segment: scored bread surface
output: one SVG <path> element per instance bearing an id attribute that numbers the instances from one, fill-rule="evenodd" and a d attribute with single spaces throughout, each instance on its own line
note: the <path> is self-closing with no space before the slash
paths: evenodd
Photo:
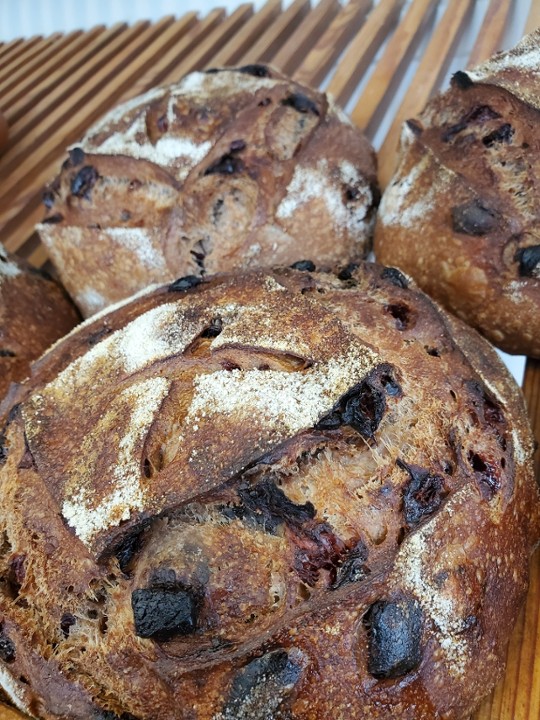
<path id="1" fill-rule="evenodd" d="M 35 365 L 31 380 L 19 389 L 5 427 L 0 482 L 0 686 L 16 707 L 36 718 L 229 720 L 401 718 L 411 720 L 466 719 L 501 675 L 508 638 L 527 587 L 529 554 L 539 535 L 538 491 L 531 471 L 532 442 L 521 395 L 492 350 L 476 333 L 443 313 L 398 271 L 366 264 L 335 275 L 284 270 L 215 276 L 198 283 L 192 278 L 146 292 L 85 323 L 60 342 Z"/>
<path id="2" fill-rule="evenodd" d="M 381 262 L 398 266 L 412 275 L 422 288 L 506 351 L 540 357 L 540 237 L 538 230 L 540 211 L 537 188 L 540 181 L 540 162 L 538 158 L 540 106 L 540 31 L 535 31 L 509 52 L 499 54 L 478 68 L 454 74 L 451 89 L 431 100 L 417 119 L 409 121 L 403 127 L 398 167 L 383 196 L 376 228 L 375 253 Z"/>
<path id="3" fill-rule="evenodd" d="M 163 282 L 187 274 L 202 275 L 222 270 L 290 263 L 316 256 L 321 267 L 362 258 L 369 252 L 378 193 L 375 154 L 367 139 L 324 94 L 310 89 L 265 66 L 253 65 L 191 73 L 175 85 L 154 89 L 114 109 L 90 129 L 71 153 L 44 198 L 49 214 L 37 229 L 68 290 L 86 317 L 154 282 Z"/>

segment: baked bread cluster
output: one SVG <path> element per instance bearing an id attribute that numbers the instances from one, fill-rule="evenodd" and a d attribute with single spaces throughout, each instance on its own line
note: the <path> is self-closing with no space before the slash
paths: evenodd
<path id="1" fill-rule="evenodd" d="M 3 432 L 0 478 L 0 683 L 14 705 L 33 717 L 47 719 L 244 720 L 466 719 L 501 674 L 509 635 L 526 590 L 529 554 L 539 535 L 538 490 L 532 474 L 532 440 L 521 395 L 490 346 L 472 330 L 445 313 L 397 270 L 363 263 L 335 274 L 283 269 L 182 279 L 146 292 L 80 325 L 34 365 L 31 380 L 19 389 Z"/>
<path id="2" fill-rule="evenodd" d="M 51 344 L 71 330 L 81 320 L 77 310 L 62 287 L 49 276 L 8 252 L 0 244 L 0 400 L 6 393 L 11 383 L 23 381 L 30 373 L 30 363 L 38 358 Z"/>
<path id="3" fill-rule="evenodd" d="M 481 332 L 495 344 L 508 352 L 540 357 L 540 201 L 538 191 L 540 168 L 537 149 L 540 143 L 540 31 L 535 31 L 509 52 L 501 53 L 476 69 L 454 74 L 450 90 L 432 100 L 418 118 L 405 123 L 402 134 L 399 164 L 382 200 L 376 229 L 375 252 L 381 262 L 398 266 L 411 275 L 424 290 Z"/>
<path id="4" fill-rule="evenodd" d="M 190 274 L 197 276 L 232 269 L 294 263 L 307 257 L 316 257 L 320 267 L 365 258 L 371 246 L 372 228 L 379 198 L 374 151 L 365 137 L 325 95 L 300 84 L 263 64 L 191 73 L 176 85 L 155 89 L 112 110 L 86 133 L 79 146 L 72 148 L 60 174 L 44 196 L 49 215 L 37 229 L 64 284 L 85 317 L 151 284 Z"/>

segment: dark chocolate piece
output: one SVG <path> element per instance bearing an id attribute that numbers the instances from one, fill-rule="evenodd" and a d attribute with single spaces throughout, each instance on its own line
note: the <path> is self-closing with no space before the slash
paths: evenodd
<path id="1" fill-rule="evenodd" d="M 487 105 L 474 106 L 474 107 L 462 116 L 462 118 L 455 124 L 443 132 L 442 137 L 442 142 L 448 142 L 454 138 L 454 136 L 460 133 L 464 130 L 471 124 L 476 123 L 481 124 L 487 121 L 500 118 L 500 114 Z"/>
<path id="2" fill-rule="evenodd" d="M 276 650 L 253 660 L 242 669 L 233 681 L 228 697 L 220 715 L 225 720 L 270 720 L 279 716 L 274 714 L 285 698 L 293 689 L 300 677 L 302 669 L 299 664 L 293 661 L 285 650 Z"/>
<path id="3" fill-rule="evenodd" d="M 41 221 L 45 224 L 57 224 L 63 221 L 64 220 L 64 216 L 60 213 L 56 213 L 56 214 L 46 217 Z"/>
<path id="4" fill-rule="evenodd" d="M 274 534 L 278 527 L 284 523 L 297 528 L 315 517 L 316 511 L 312 503 L 296 504 L 287 497 L 283 490 L 270 480 L 264 480 L 254 486 L 244 485 L 239 488 L 238 492 L 242 505 L 224 508 L 225 515 L 230 514 L 245 521 L 251 522 L 263 528 L 267 532 Z"/>
<path id="5" fill-rule="evenodd" d="M 170 284 L 168 290 L 173 292 L 180 291 L 184 291 L 192 288 L 197 286 L 202 282 L 202 278 L 198 276 L 193 275 L 189 275 L 180 278 Z"/>
<path id="6" fill-rule="evenodd" d="M 256 77 L 272 77 L 271 74 L 270 69 L 266 66 L 262 64 L 249 64 L 238 68 L 238 72 L 255 76 Z"/>
<path id="7" fill-rule="evenodd" d="M 370 572 L 366 566 L 366 562 L 368 557 L 368 550 L 364 542 L 361 539 L 342 563 L 337 569 L 335 581 L 330 589 L 336 590 L 347 584 L 358 582 L 364 579 Z"/>
<path id="8" fill-rule="evenodd" d="M 152 587 L 133 590 L 131 600 L 136 634 L 140 637 L 165 640 L 177 635 L 187 635 L 195 632 L 197 617 L 197 605 L 193 593 L 186 589 L 179 586 L 175 587 Z"/>
<path id="9" fill-rule="evenodd" d="M 460 205 L 451 208 L 452 224 L 453 230 L 458 233 L 474 236 L 483 236 L 495 230 L 497 223 L 497 219 L 496 214 L 479 199 L 475 199 L 467 203 Z"/>
<path id="10" fill-rule="evenodd" d="M 515 255 L 514 259 L 519 262 L 519 272 L 520 276 L 525 277 L 537 278 L 540 277 L 540 245 L 534 245 L 518 250 Z"/>
<path id="11" fill-rule="evenodd" d="M 364 625 L 368 632 L 369 653 L 368 658 L 368 672 L 376 678 L 381 679 L 398 678 L 410 672 L 418 666 L 422 658 L 421 640 L 423 623 L 422 610 L 416 601 L 403 598 L 397 602 L 377 601 L 371 606 L 364 618 Z"/>
<path id="12" fill-rule="evenodd" d="M 352 273 L 359 267 L 359 263 L 351 262 L 344 268 L 340 271 L 337 278 L 343 281 L 348 281 L 352 279 Z"/>
<path id="13" fill-rule="evenodd" d="M 3 625 L 0 624 L 0 660 L 1 660 L 7 663 L 11 663 L 15 661 L 16 655 L 15 645 L 5 633 Z"/>
<path id="14" fill-rule="evenodd" d="M 218 174 L 231 175 L 244 171 L 245 166 L 242 160 L 229 153 L 227 153 L 205 170 L 204 175 Z"/>
<path id="15" fill-rule="evenodd" d="M 315 272 L 316 268 L 315 264 L 310 260 L 301 260 L 292 264 L 290 268 L 302 271 Z"/>
<path id="16" fill-rule="evenodd" d="M 463 71 L 458 71 L 454 73 L 451 79 L 451 84 L 456 85 L 459 89 L 466 90 L 474 85 L 474 83 L 467 73 Z"/>
<path id="17" fill-rule="evenodd" d="M 484 145 L 489 148 L 497 144 L 504 143 L 509 143 L 515 131 L 509 123 L 505 123 L 482 139 Z"/>
<path id="18" fill-rule="evenodd" d="M 396 268 L 392 267 L 385 267 L 381 273 L 381 277 L 387 280 L 396 286 L 404 289 L 408 288 L 409 284 L 407 278 L 403 274 L 403 273 Z"/>
<path id="19" fill-rule="evenodd" d="M 310 112 L 320 117 L 320 112 L 314 101 L 300 93 L 294 93 L 281 100 L 281 105 L 291 107 L 298 112 L 305 114 Z"/>
<path id="20" fill-rule="evenodd" d="M 82 198 L 89 199 L 91 191 L 99 177 L 97 170 L 92 166 L 86 165 L 73 178 L 70 186 L 72 195 Z"/>

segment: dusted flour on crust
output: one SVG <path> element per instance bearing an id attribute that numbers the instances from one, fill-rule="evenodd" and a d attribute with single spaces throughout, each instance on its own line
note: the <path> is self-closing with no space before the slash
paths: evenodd
<path id="1" fill-rule="evenodd" d="M 190 73 L 177 84 L 152 90 L 115 108 L 91 128 L 78 145 L 72 148 L 61 172 L 43 197 L 49 214 L 37 229 L 64 283 L 86 317 L 150 284 L 189 274 L 200 276 L 217 271 L 295 262 L 314 257 L 321 268 L 365 257 L 370 249 L 373 222 L 378 198 L 375 155 L 368 141 L 323 94 L 299 84 L 264 65 Z"/>
<path id="2" fill-rule="evenodd" d="M 415 278 L 422 288 L 507 352 L 540 357 L 540 205 L 538 197 L 540 166 L 536 153 L 540 138 L 540 30 L 528 36 L 512 50 L 497 55 L 473 70 L 455 73 L 450 90 L 430 101 L 418 119 L 406 122 L 402 130 L 399 164 L 382 198 L 376 229 L 375 252 L 381 262 L 398 266 Z"/>
<path id="3" fill-rule="evenodd" d="M 236 720 L 381 720 L 465 720 L 502 673 L 508 639 L 527 588 L 528 557 L 540 533 L 538 493 L 532 470 L 532 439 L 520 393 L 489 345 L 461 322 L 446 315 L 395 269 L 364 264 L 336 275 L 287 269 L 185 279 L 147 292 L 80 326 L 35 363 L 32 377 L 2 410 L 9 419 L 2 432 L 0 534 L 0 688 L 21 710 L 41 719 Z"/>

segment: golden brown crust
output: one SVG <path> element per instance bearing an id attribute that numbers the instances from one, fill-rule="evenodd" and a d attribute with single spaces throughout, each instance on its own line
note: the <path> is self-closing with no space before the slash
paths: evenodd
<path id="1" fill-rule="evenodd" d="M 396 265 L 412 275 L 422 288 L 506 351 L 540 357 L 540 242 L 537 229 L 540 207 L 538 200 L 539 175 L 535 151 L 539 141 L 539 83 L 534 65 L 540 57 L 540 34 L 536 31 L 512 51 L 500 54 L 476 70 L 456 74 L 450 90 L 432 100 L 418 118 L 403 127 L 399 165 L 384 195 L 377 223 L 375 245 L 376 255 L 381 262 Z"/>
<path id="2" fill-rule="evenodd" d="M 292 81 L 275 70 L 258 66 L 188 74 L 179 84 L 154 90 L 117 108 L 88 131 L 45 196 L 50 218 L 37 228 L 68 290 L 86 316 L 155 282 L 163 282 L 182 275 L 202 275 L 225 270 L 281 264 L 312 258 L 322 267 L 365 257 L 370 248 L 375 206 L 378 202 L 375 155 L 368 141 L 323 94 Z"/>
<path id="3" fill-rule="evenodd" d="M 348 719 L 460 720 L 467 717 L 501 674 L 508 637 L 526 590 L 528 557 L 540 531 L 538 492 L 532 473 L 532 440 L 521 396 L 492 350 L 476 333 L 441 311 L 397 270 L 366 264 L 336 275 L 285 270 L 216 276 L 197 284 L 192 279 L 153 290 L 81 325 L 34 365 L 32 379 L 13 396 L 0 472 L 0 684 L 18 707 L 41 719 L 126 718 L 178 720 L 282 720 Z"/>
<path id="4" fill-rule="evenodd" d="M 11 383 L 24 381 L 30 371 L 30 363 L 37 359 L 50 345 L 71 330 L 80 320 L 79 314 L 63 289 L 51 278 L 10 254 L 0 245 L 0 398 L 4 397 Z"/>

